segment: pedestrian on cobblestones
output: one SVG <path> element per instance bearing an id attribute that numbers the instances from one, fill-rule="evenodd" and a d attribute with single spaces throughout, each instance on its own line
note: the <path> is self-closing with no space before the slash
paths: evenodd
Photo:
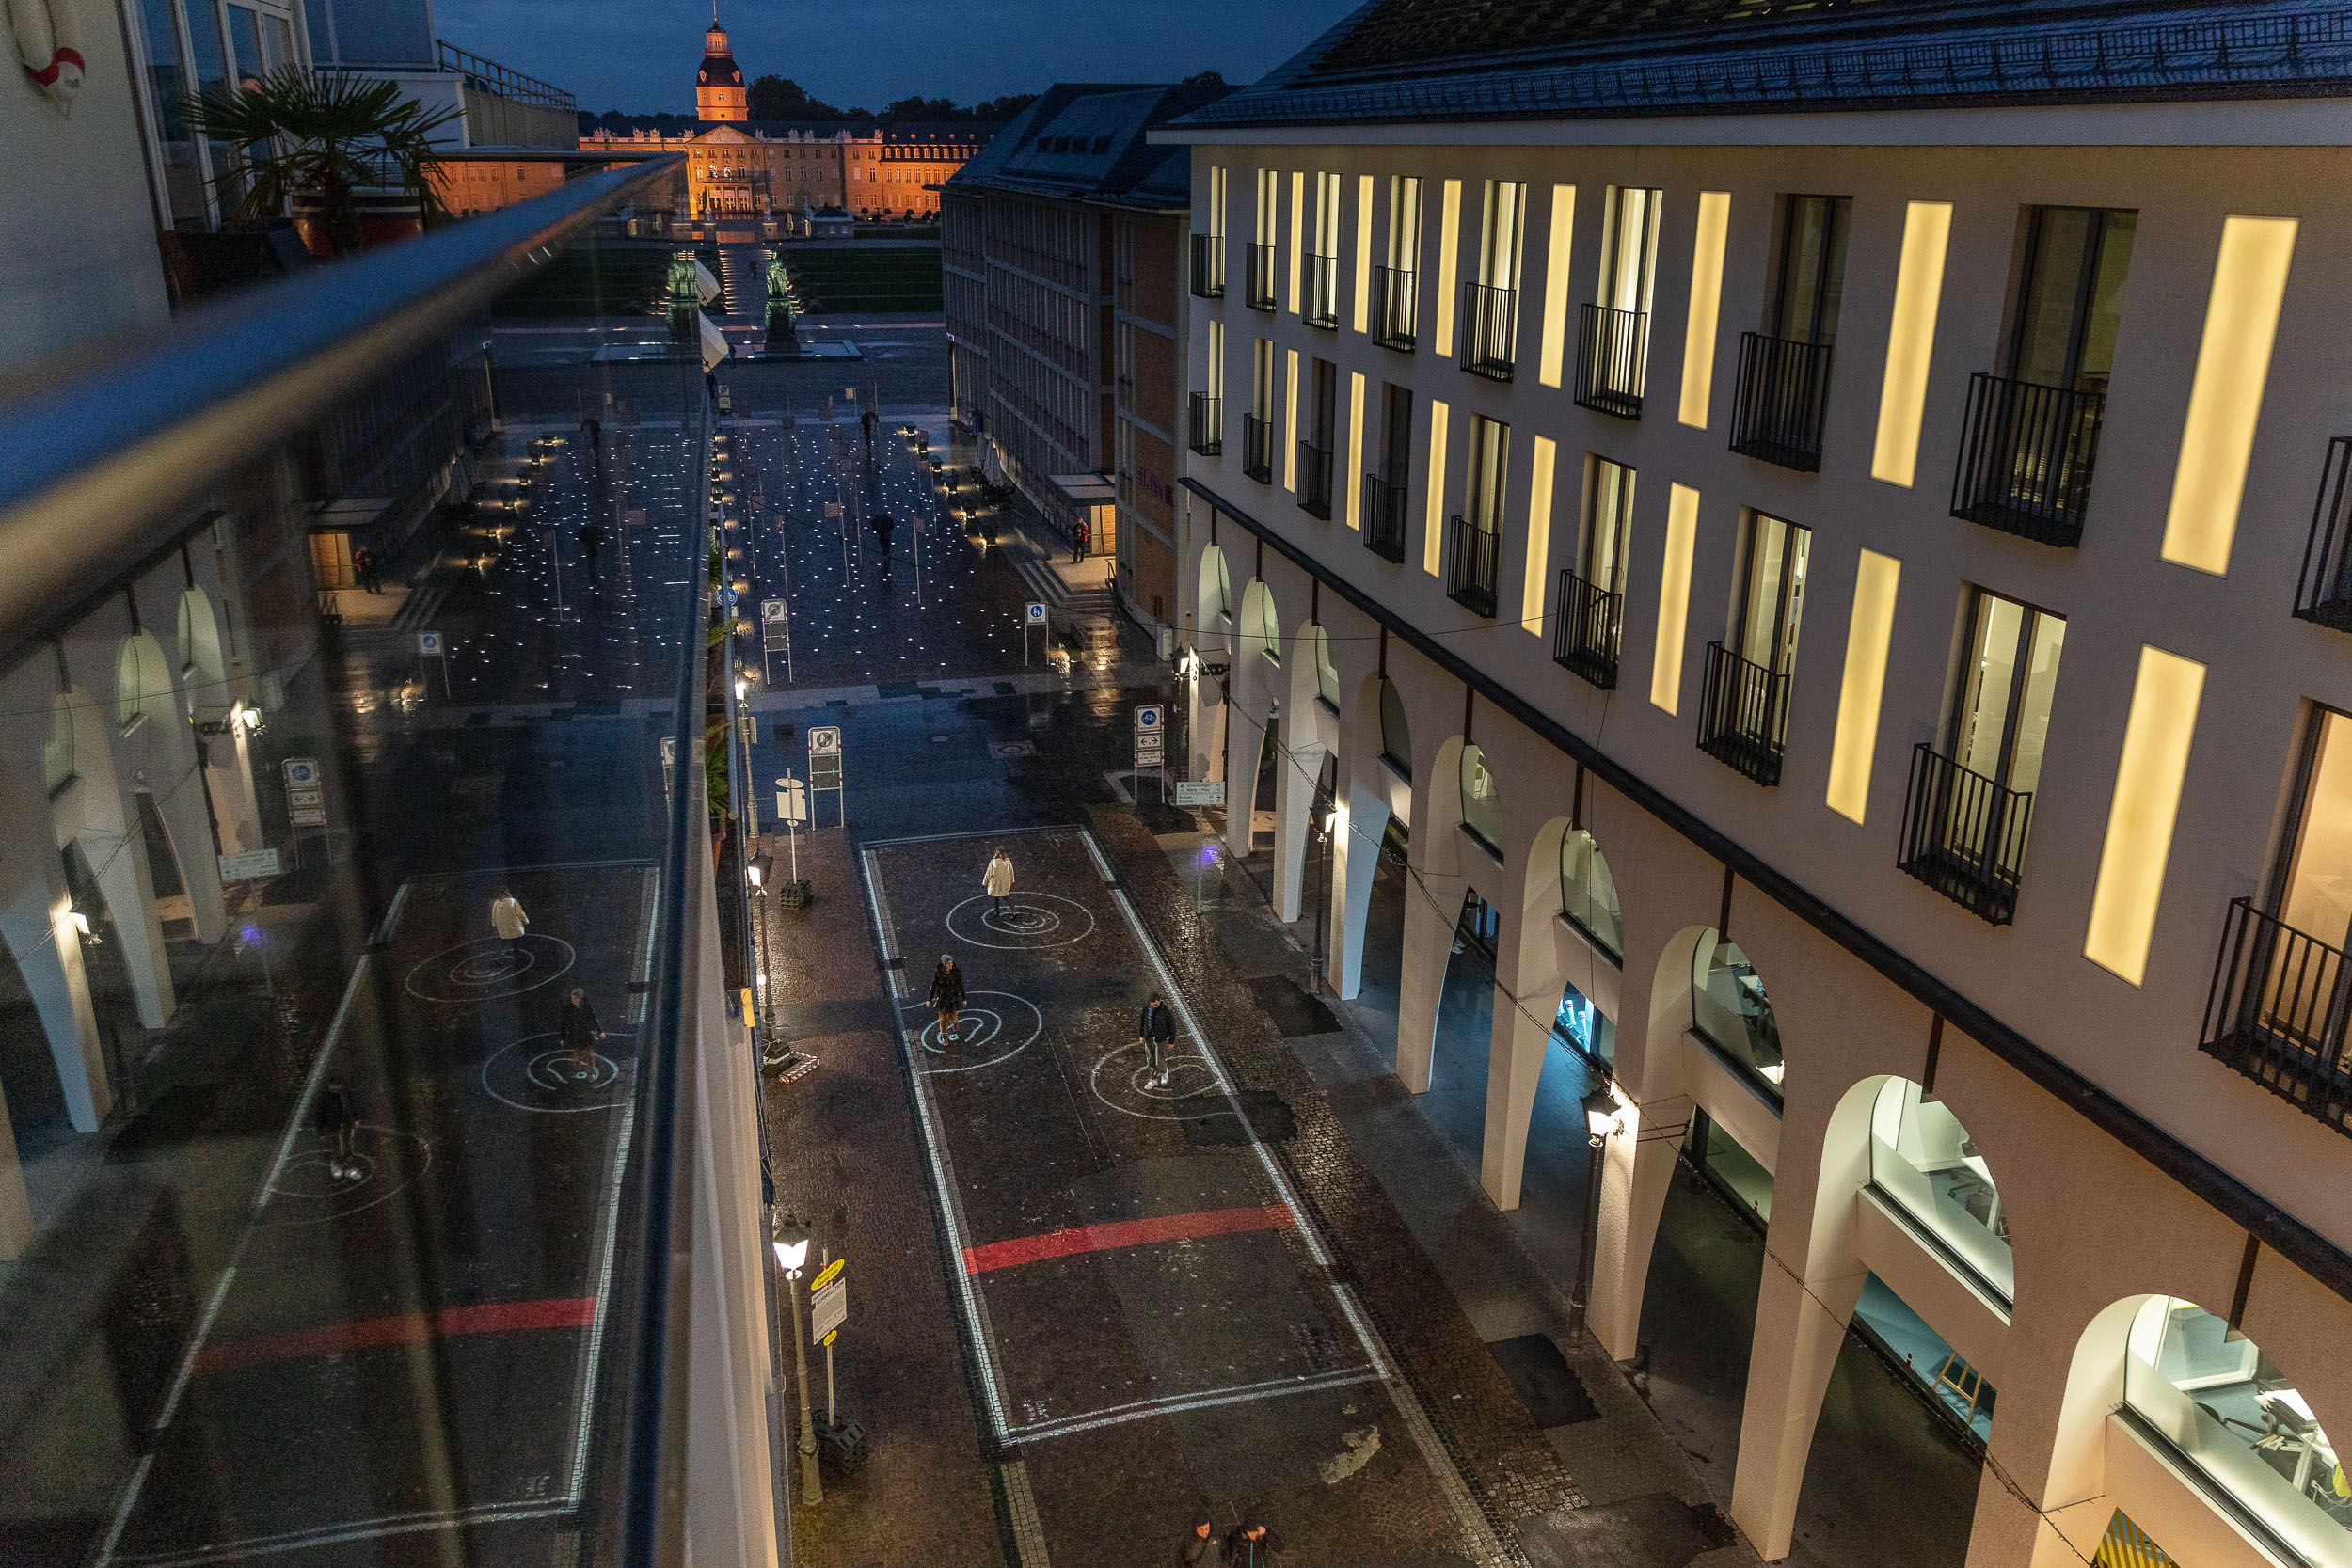
<path id="1" fill-rule="evenodd" d="M 1005 898 L 1013 891 L 1015 872 L 1011 862 L 1002 846 L 992 850 L 992 858 L 984 873 L 983 883 L 985 893 L 992 900 L 992 915 L 1002 915 Z"/>
<path id="2" fill-rule="evenodd" d="M 511 956 L 519 958 L 522 954 L 521 943 L 529 924 L 529 917 L 519 902 L 508 889 L 501 886 L 490 908 L 490 919 L 497 936 L 508 943 Z"/>
<path id="3" fill-rule="evenodd" d="M 951 955 L 943 955 L 926 1002 L 937 1010 L 943 1044 L 959 1044 L 958 1024 L 965 999 L 964 980 Z"/>
<path id="4" fill-rule="evenodd" d="M 1271 1568 L 1280 1548 L 1280 1539 L 1271 1533 L 1263 1523 L 1255 1520 L 1235 1527 L 1227 1534 L 1224 1544 L 1224 1562 L 1228 1568 Z"/>
<path id="5" fill-rule="evenodd" d="M 1216 1537 L 1213 1522 L 1206 1518 L 1200 1518 L 1183 1544 L 1180 1560 L 1184 1568 L 1223 1568 L 1226 1559 L 1222 1543 Z"/>
<path id="6" fill-rule="evenodd" d="M 315 1126 L 326 1148 L 331 1178 L 335 1180 L 357 1180 L 361 1174 L 356 1157 L 357 1117 L 353 1100 L 338 1074 L 330 1074 L 320 1093 L 314 1111 Z"/>
<path id="7" fill-rule="evenodd" d="M 1168 1054 L 1175 1037 L 1175 1015 L 1159 993 L 1153 992 L 1139 1016 L 1138 1039 L 1146 1052 L 1146 1087 L 1163 1087 L 1168 1083 L 1169 1071 Z"/>

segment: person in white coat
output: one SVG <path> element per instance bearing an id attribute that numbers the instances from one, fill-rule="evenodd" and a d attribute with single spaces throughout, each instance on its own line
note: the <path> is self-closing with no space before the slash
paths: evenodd
<path id="1" fill-rule="evenodd" d="M 509 889 L 501 886 L 490 908 L 490 919 L 497 936 L 508 943 L 511 954 L 520 955 L 520 942 L 528 928 L 529 917 L 521 905 Z"/>
<path id="2" fill-rule="evenodd" d="M 1011 893 L 1014 883 L 1014 867 L 1004 848 L 996 846 L 983 877 L 984 891 L 992 900 L 991 915 L 1002 914 L 1005 900 Z"/>

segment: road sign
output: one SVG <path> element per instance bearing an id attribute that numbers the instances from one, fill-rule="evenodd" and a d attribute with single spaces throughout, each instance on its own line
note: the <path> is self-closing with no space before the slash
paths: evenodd
<path id="1" fill-rule="evenodd" d="M 424 657 L 441 657 L 445 651 L 442 634 L 437 631 L 425 631 L 418 634 L 419 653 Z"/>
<path id="2" fill-rule="evenodd" d="M 1160 704 L 1138 705 L 1133 711 L 1133 721 L 1135 729 L 1139 732 L 1160 730 L 1164 721 L 1164 709 Z"/>
<path id="3" fill-rule="evenodd" d="M 1046 624 L 1047 614 L 1047 608 L 1044 603 L 1032 601 L 1025 605 L 1025 624 L 1032 626 L 1041 626 Z"/>
<path id="4" fill-rule="evenodd" d="M 324 801 L 323 780 L 316 758 L 294 757 L 283 760 L 281 768 L 288 793 L 290 823 L 297 827 L 326 827 L 327 818 Z"/>
<path id="5" fill-rule="evenodd" d="M 780 781 L 776 796 L 776 814 L 778 822 L 794 826 L 806 824 L 809 820 L 807 785 L 800 779 L 788 777 Z"/>
<path id="6" fill-rule="evenodd" d="M 238 881 L 277 875 L 279 870 L 278 851 L 274 847 L 218 856 L 222 881 Z"/>
<path id="7" fill-rule="evenodd" d="M 779 599 L 763 600 L 760 605 L 763 652 L 789 647 L 789 631 L 787 602 Z"/>
<path id="8" fill-rule="evenodd" d="M 1134 737 L 1135 765 L 1137 769 L 1163 767 L 1165 759 L 1165 733 L 1158 731 L 1137 731 Z"/>
<path id="9" fill-rule="evenodd" d="M 1174 785 L 1175 795 L 1174 804 L 1180 807 L 1223 806 L 1226 800 L 1226 783 L 1219 781 L 1177 781 Z"/>
<path id="10" fill-rule="evenodd" d="M 812 726 L 808 732 L 808 750 L 812 756 L 838 756 L 841 752 L 841 732 L 837 726 Z"/>
<path id="11" fill-rule="evenodd" d="M 811 1343 L 821 1344 L 846 1323 L 848 1313 L 845 1277 L 841 1271 L 844 1260 L 836 1259 L 811 1282 Z"/>

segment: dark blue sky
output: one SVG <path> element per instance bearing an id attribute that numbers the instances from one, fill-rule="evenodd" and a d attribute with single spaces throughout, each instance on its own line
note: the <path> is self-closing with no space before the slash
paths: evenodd
<path id="1" fill-rule="evenodd" d="M 821 5 L 771 0 L 721 0 L 722 16 L 747 78 L 771 73 L 790 78 L 821 101 L 873 108 L 912 93 L 972 103 L 1065 80 L 1170 81 L 1211 69 L 1238 83 L 1255 80 L 1353 8 L 1358 0 L 836 0 Z M 690 112 L 708 0 L 434 0 L 438 34 L 460 46 L 572 91 L 585 111 Z"/>

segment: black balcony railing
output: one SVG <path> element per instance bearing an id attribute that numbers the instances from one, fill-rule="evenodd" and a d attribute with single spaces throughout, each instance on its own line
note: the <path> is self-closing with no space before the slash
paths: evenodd
<path id="1" fill-rule="evenodd" d="M 1579 335 L 1576 400 L 1579 404 L 1623 419 L 1639 419 L 1642 412 L 1645 355 L 1646 315 L 1589 303 L 1581 308 Z"/>
<path id="2" fill-rule="evenodd" d="M 1270 311 L 1277 309 L 1275 283 L 1275 249 L 1273 245 L 1252 243 L 1247 248 L 1247 304 L 1249 309 Z"/>
<path id="3" fill-rule="evenodd" d="M 1262 483 L 1271 482 L 1272 433 L 1270 422 L 1254 415 L 1244 415 L 1245 442 L 1244 471 L 1248 477 Z"/>
<path id="4" fill-rule="evenodd" d="M 1220 455 L 1222 451 L 1222 399 L 1205 393 L 1196 392 L 1190 395 L 1189 444 L 1191 451 L 1203 455 Z"/>
<path id="5" fill-rule="evenodd" d="M 1296 447 L 1296 492 L 1298 506 L 1312 515 L 1328 521 L 1332 511 L 1332 453 L 1330 450 L 1301 440 Z"/>
<path id="6" fill-rule="evenodd" d="M 1730 440 L 1731 451 L 1798 471 L 1812 472 L 1820 467 L 1822 428 L 1832 353 L 1830 344 L 1803 342 L 1749 332 L 1742 337 L 1738 392 Z"/>
<path id="7" fill-rule="evenodd" d="M 2034 796 L 2009 788 L 1936 752 L 1929 744 L 1915 746 L 1905 803 L 1899 868 L 1992 924 L 2006 925 L 2012 921 Z"/>
<path id="8" fill-rule="evenodd" d="M 1498 613 L 1499 534 L 1457 515 L 1451 519 L 1447 581 L 1447 595 L 1482 617 L 1492 618 Z"/>
<path id="9" fill-rule="evenodd" d="M 1597 587 L 1572 571 L 1562 570 L 1559 580 L 1553 657 L 1557 663 L 1601 689 L 1610 689 L 1616 686 L 1622 623 L 1622 595 Z"/>
<path id="10" fill-rule="evenodd" d="M 2338 437 L 2330 441 L 2301 575 L 2295 615 L 2341 631 L 2352 632 L 2352 437 Z"/>
<path id="11" fill-rule="evenodd" d="M 2055 546 L 2073 547 L 2079 544 L 2103 419 L 2105 391 L 2051 387 L 1981 373 L 1972 377 L 1968 412 L 1955 481 L 1953 515 Z"/>
<path id="12" fill-rule="evenodd" d="M 1463 284 L 1462 315 L 1462 369 L 1491 379 L 1506 381 L 1513 379 L 1518 291 L 1471 283 Z"/>
<path id="13" fill-rule="evenodd" d="M 1224 239 L 1219 234 L 1191 234 L 1191 262 L 1190 292 L 1194 296 L 1206 299 L 1222 298 L 1225 293 Z"/>
<path id="14" fill-rule="evenodd" d="M 1370 318 L 1375 341 L 1385 347 L 1409 353 L 1415 349 L 1417 295 L 1415 272 L 1385 266 L 1373 269 Z"/>
<path id="15" fill-rule="evenodd" d="M 2231 905 L 2207 1007 L 2201 1049 L 2331 1126 L 2344 1130 L 2352 1105 L 2352 1079 L 2344 1056 L 2347 1013 L 2352 1007 L 2344 953 L 2255 910 L 2248 898 L 2237 898 Z"/>
<path id="16" fill-rule="evenodd" d="M 1367 473 L 1363 479 L 1362 504 L 1363 544 L 1372 551 L 1393 563 L 1403 562 L 1406 543 L 1406 475 L 1402 465 L 1391 465 L 1383 472 Z"/>
<path id="17" fill-rule="evenodd" d="M 1334 330 L 1338 325 L 1339 261 L 1337 257 L 1308 254 L 1303 258 L 1307 277 L 1307 305 L 1305 319 L 1310 325 Z"/>
<path id="18" fill-rule="evenodd" d="M 1708 643 L 1698 738 L 1699 749 L 1757 783 L 1769 786 L 1778 784 L 1784 753 L 1789 679 L 1732 652 L 1719 642 Z"/>

